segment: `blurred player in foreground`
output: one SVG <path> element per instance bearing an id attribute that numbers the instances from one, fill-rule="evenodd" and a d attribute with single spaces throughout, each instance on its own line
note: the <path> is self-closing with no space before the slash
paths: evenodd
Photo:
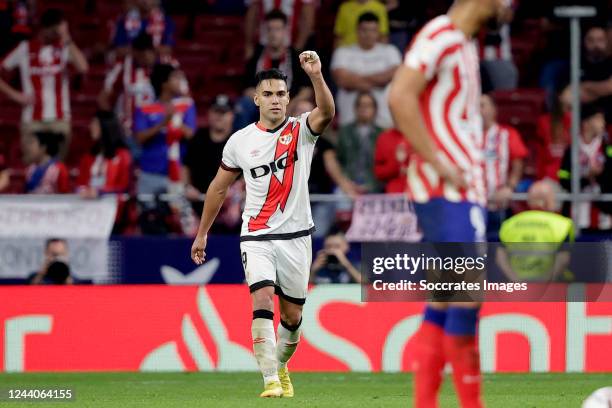
<path id="1" fill-rule="evenodd" d="M 449 12 L 430 21 L 416 36 L 392 82 L 389 99 L 391 110 L 397 127 L 408 139 L 415 153 L 408 167 L 408 194 L 415 203 L 416 213 L 426 242 L 475 242 L 484 240 L 486 195 L 483 171 L 483 146 L 482 121 L 479 110 L 480 87 L 478 54 L 473 38 L 485 24 L 503 10 L 503 0 L 456 0 Z M 479 305 L 475 303 L 430 303 L 426 309 L 423 321 L 416 338 L 415 361 L 415 408 L 438 407 L 437 396 L 442 379 L 442 372 L 446 362 L 451 362 L 455 386 L 462 408 L 481 408 L 481 381 L 476 333 Z"/>
<path id="2" fill-rule="evenodd" d="M 246 198 L 240 242 L 241 253 L 246 279 L 250 289 L 253 307 L 252 333 L 254 353 L 264 379 L 264 390 L 260 397 L 293 397 L 294 393 L 287 369 L 287 363 L 299 343 L 302 308 L 305 301 L 312 257 L 311 234 L 314 230 L 309 201 L 308 182 L 315 142 L 333 119 L 335 112 L 333 97 L 322 76 L 320 59 L 314 51 L 306 51 L 299 55 L 301 65 L 310 79 L 315 92 L 316 108 L 297 117 L 287 117 L 286 112 L 289 96 L 285 74 L 275 68 L 257 73 L 254 101 L 260 112 L 260 120 L 240 130 L 230 137 L 224 149 L 220 169 L 208 188 L 200 226 L 190 254 L 196 264 L 204 263 L 207 234 L 222 205 L 229 187 L 242 171 L 246 182 Z M 279 295 L 280 321 L 277 344 L 273 322 L 275 293 Z"/>

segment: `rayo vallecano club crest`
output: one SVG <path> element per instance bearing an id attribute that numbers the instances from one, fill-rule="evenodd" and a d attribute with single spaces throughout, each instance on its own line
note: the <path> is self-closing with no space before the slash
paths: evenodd
<path id="1" fill-rule="evenodd" d="M 290 144 L 292 140 L 292 134 L 287 134 L 279 137 L 279 140 L 281 144 L 286 145 Z"/>

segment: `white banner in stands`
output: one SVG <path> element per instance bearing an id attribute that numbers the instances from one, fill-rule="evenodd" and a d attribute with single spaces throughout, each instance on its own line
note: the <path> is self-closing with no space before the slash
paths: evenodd
<path id="1" fill-rule="evenodd" d="M 116 197 L 106 197 L 96 200 L 82 200 L 76 196 L 40 195 L 0 195 L 0 279 L 26 279 L 40 268 L 43 262 L 45 241 L 52 237 L 67 239 L 69 250 L 69 262 L 72 276 L 80 280 L 90 280 L 98 283 L 107 282 L 109 278 L 108 267 L 108 246 L 117 208 Z"/>
<path id="2" fill-rule="evenodd" d="M 404 194 L 367 194 L 358 196 L 354 204 L 351 225 L 347 233 L 347 240 L 357 242 L 418 242 L 422 238 L 417 226 L 417 218 L 412 205 Z"/>

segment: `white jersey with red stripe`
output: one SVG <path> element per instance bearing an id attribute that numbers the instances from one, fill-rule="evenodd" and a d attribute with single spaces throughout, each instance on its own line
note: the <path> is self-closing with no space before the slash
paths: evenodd
<path id="1" fill-rule="evenodd" d="M 242 171 L 246 182 L 246 201 L 242 219 L 241 241 L 258 240 L 289 239 L 308 235 L 314 231 L 314 225 L 311 214 L 308 187 L 308 181 L 314 148 L 318 135 L 310 130 L 307 120 L 309 112 L 297 117 L 288 117 L 281 126 L 271 130 L 254 123 L 234 133 L 228 140 L 223 152 L 221 167 L 230 171 Z"/>
<path id="2" fill-rule="evenodd" d="M 487 190 L 489 194 L 493 194 L 499 187 L 505 185 L 507 181 L 510 164 L 510 158 L 509 139 L 510 135 L 509 130 L 505 127 L 494 123 L 485 133 L 485 158 L 486 180 Z"/>
<path id="3" fill-rule="evenodd" d="M 489 128 L 485 130 L 485 171 L 487 191 L 489 196 L 493 195 L 499 188 L 507 184 L 512 162 L 517 159 L 525 159 L 528 155 L 528 151 L 521 138 L 521 136 L 515 128 L 497 123 L 493 123 Z"/>
<path id="4" fill-rule="evenodd" d="M 107 73 L 104 83 L 104 89 L 108 92 L 118 95 L 115 107 L 115 111 L 124 128 L 128 133 L 131 132 L 133 116 L 136 108 L 149 104 L 155 101 L 155 94 L 146 68 L 136 66 L 132 57 L 128 55 L 123 61 L 117 62 L 111 70 Z"/>
<path id="5" fill-rule="evenodd" d="M 426 127 L 437 147 L 442 161 L 455 165 L 463 172 L 468 184 L 467 189 L 457 189 L 454 185 L 443 180 L 429 163 L 425 162 L 419 155 L 413 154 L 407 171 L 408 193 L 412 200 L 421 204 L 439 196 L 451 202 L 466 201 L 482 205 L 486 205 L 486 192 L 483 168 L 483 134 L 479 103 L 481 91 L 479 73 L 479 61 L 475 43 L 454 27 L 448 15 L 442 15 L 432 20 L 418 33 L 405 56 L 404 65 L 423 73 L 428 83 L 420 98 L 420 106 Z"/>
<path id="6" fill-rule="evenodd" d="M 22 122 L 39 121 L 70 120 L 70 107 L 69 86 L 67 65 L 69 60 L 68 48 L 55 44 L 46 45 L 37 40 L 23 41 L 5 57 L 1 67 L 8 71 L 19 67 L 22 90 L 25 94 L 33 96 L 34 103 L 24 108 L 22 112 Z"/>

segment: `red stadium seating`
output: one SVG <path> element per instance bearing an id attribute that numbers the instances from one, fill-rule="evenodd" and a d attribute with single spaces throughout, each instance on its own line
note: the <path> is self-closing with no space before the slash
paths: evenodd
<path id="1" fill-rule="evenodd" d="M 497 105 L 498 115 L 498 121 L 516 127 L 521 133 L 525 140 L 536 137 L 535 132 L 538 117 L 544 112 L 545 106 L 545 94 L 543 90 L 526 88 L 509 91 L 498 91 L 491 93 Z"/>

